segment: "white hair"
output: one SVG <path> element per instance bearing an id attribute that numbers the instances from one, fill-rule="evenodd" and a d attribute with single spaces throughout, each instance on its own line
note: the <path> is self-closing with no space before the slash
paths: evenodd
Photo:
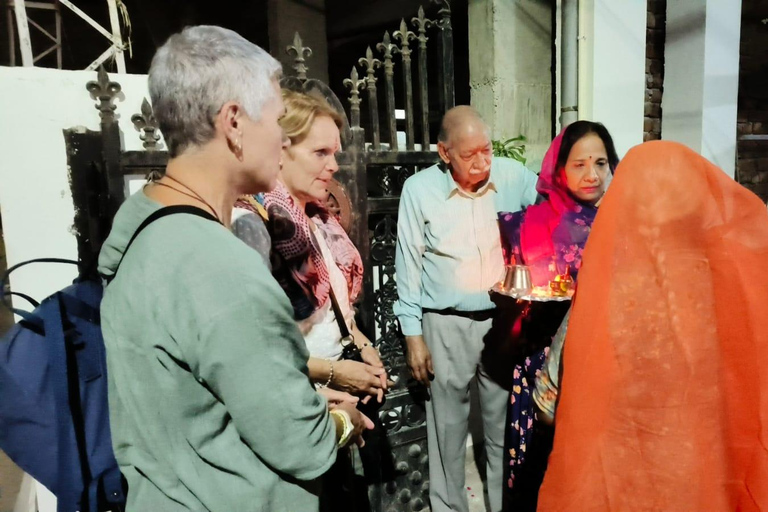
<path id="1" fill-rule="evenodd" d="M 263 105 L 276 95 L 271 83 L 281 75 L 281 65 L 265 51 L 233 31 L 215 26 L 196 26 L 186 28 L 180 33 L 173 35 L 156 53 L 151 64 L 148 81 L 153 110 L 171 157 L 177 156 L 190 146 L 201 145 L 211 140 L 215 135 L 214 118 L 225 103 L 231 101 L 238 103 L 252 120 L 259 121 Z"/>

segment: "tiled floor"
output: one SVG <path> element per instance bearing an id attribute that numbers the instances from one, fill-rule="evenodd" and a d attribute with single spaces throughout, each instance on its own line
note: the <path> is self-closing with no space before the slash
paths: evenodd
<path id="1" fill-rule="evenodd" d="M 465 486 L 468 498 L 470 512 L 483 512 L 490 511 L 485 486 L 485 463 L 483 446 L 483 429 L 478 396 L 477 384 L 473 381 L 471 385 L 469 425 L 469 435 L 467 443 L 467 451 L 465 468 L 466 480 Z"/>
<path id="2" fill-rule="evenodd" d="M 466 483 L 465 483 L 470 512 L 486 512 L 491 509 L 487 507 L 487 494 L 484 489 L 484 483 L 477 465 L 475 459 L 474 451 L 471 437 L 467 441 L 466 470 Z M 430 508 L 425 508 L 420 512 L 429 512 Z"/>
<path id="3" fill-rule="evenodd" d="M 486 512 L 487 495 L 484 484 L 482 480 L 481 475 L 475 460 L 473 446 L 470 439 L 467 449 L 466 468 L 466 489 L 470 512 Z"/>

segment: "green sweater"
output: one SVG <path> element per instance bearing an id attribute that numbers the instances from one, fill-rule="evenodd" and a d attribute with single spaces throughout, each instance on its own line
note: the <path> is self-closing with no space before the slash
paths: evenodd
<path id="1" fill-rule="evenodd" d="M 295 323 L 290 302 L 263 262 L 243 243 L 219 223 L 187 214 L 177 214 L 157 220 L 137 237 L 113 282 L 108 286 L 101 307 L 103 333 L 107 352 L 111 430 L 116 457 L 129 485 L 127 511 L 303 512 L 317 510 L 319 485 L 316 479 L 330 468 L 336 457 L 335 427 L 324 400 L 311 387 L 307 373 L 308 352 Z M 140 191 L 125 202 L 114 219 L 112 230 L 100 254 L 100 272 L 112 275 L 133 232 L 159 205 Z"/>

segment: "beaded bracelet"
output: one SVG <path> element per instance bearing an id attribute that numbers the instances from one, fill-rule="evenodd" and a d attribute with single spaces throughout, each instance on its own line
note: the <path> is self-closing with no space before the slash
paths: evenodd
<path id="1" fill-rule="evenodd" d="M 320 386 L 318 387 L 324 388 L 329 386 L 332 382 L 334 376 L 334 372 L 333 361 L 330 359 L 326 360 L 328 361 L 330 366 L 329 375 L 328 379 L 325 384 L 318 385 Z"/>

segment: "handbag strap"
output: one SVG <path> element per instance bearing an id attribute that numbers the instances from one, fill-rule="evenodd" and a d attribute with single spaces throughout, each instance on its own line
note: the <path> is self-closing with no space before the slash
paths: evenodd
<path id="1" fill-rule="evenodd" d="M 342 341 L 349 337 L 353 343 L 354 338 L 350 332 L 344 318 L 333 289 L 329 282 L 330 290 L 329 295 L 336 320 L 338 324 L 342 338 Z"/>
<path id="2" fill-rule="evenodd" d="M 354 336 L 350 333 L 334 291 L 332 283 L 330 281 L 330 268 L 329 271 L 329 296 L 336 321 L 338 325 L 342 338 L 342 345 L 345 345 L 343 340 L 349 340 L 350 343 L 354 343 Z M 322 249 L 318 240 L 315 234 L 315 226 L 310 219 L 310 234 L 313 242 L 322 253 Z"/>

